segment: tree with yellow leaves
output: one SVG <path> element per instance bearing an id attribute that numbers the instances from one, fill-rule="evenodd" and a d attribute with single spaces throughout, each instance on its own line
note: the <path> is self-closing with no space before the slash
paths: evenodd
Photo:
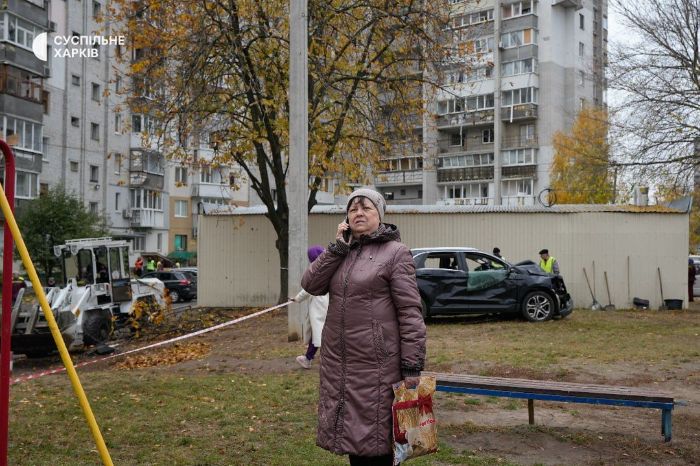
<path id="1" fill-rule="evenodd" d="M 215 143 L 215 164 L 240 166 L 246 173 L 253 189 L 267 208 L 267 216 L 276 231 L 281 270 L 280 300 L 286 300 L 287 286 L 289 209 L 286 195 L 289 137 L 289 43 L 288 0 L 194 0 L 190 2 L 171 0 L 115 0 L 110 9 L 110 20 L 131 42 L 132 50 L 129 74 L 132 82 L 129 104 L 133 112 L 146 114 L 158 123 L 153 134 L 165 156 L 195 163 L 187 144 L 209 134 Z M 441 38 L 448 12 L 447 0 L 308 0 L 309 165 L 310 187 L 309 209 L 316 203 L 315 197 L 324 176 L 335 176 L 348 182 L 364 182 L 367 171 L 378 167 L 381 155 L 387 156 L 394 141 L 408 139 L 416 132 L 409 115 L 420 114 L 423 102 L 420 90 L 426 79 L 425 66 L 442 60 Z"/>
<path id="2" fill-rule="evenodd" d="M 570 204 L 586 203 L 597 204 L 612 202 L 614 198 L 613 185 L 610 169 L 609 146 L 607 139 L 608 131 L 608 117 L 605 110 L 594 107 L 585 107 L 579 112 L 569 134 L 558 132 L 553 136 L 554 157 L 550 172 L 551 178 L 551 187 L 556 195 L 557 203 Z"/>

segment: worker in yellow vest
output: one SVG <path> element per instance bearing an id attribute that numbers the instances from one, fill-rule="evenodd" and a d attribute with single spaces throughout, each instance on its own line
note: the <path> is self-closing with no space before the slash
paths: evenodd
<path id="1" fill-rule="evenodd" d="M 560 271 L 558 261 L 553 257 L 549 255 L 548 249 L 543 249 L 538 252 L 541 258 L 539 264 L 540 268 L 546 272 L 551 274 L 558 275 L 560 274 Z"/>

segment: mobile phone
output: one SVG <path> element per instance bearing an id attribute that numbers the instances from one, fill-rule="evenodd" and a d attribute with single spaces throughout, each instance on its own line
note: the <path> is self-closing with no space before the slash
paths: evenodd
<path id="1" fill-rule="evenodd" d="M 352 232 L 350 228 L 349 228 L 343 232 L 343 238 L 347 244 L 348 243 L 349 243 Z M 349 219 L 346 215 L 346 217 L 344 221 L 346 223 L 349 225 Z"/>

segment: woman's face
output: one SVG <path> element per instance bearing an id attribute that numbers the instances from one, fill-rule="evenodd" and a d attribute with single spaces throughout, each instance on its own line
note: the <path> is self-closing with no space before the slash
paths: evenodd
<path id="1" fill-rule="evenodd" d="M 368 235 L 372 233 L 378 229 L 380 223 L 378 211 L 370 200 L 364 197 L 356 197 L 352 202 L 348 211 L 349 224 L 352 231 L 353 237 L 358 238 L 363 234 Z"/>

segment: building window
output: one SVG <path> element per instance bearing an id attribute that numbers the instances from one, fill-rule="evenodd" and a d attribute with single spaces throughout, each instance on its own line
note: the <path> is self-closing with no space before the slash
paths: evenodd
<path id="1" fill-rule="evenodd" d="M 100 100 L 101 94 L 100 85 L 96 83 L 92 83 L 92 100 L 95 101 L 99 102 Z"/>
<path id="2" fill-rule="evenodd" d="M 79 168 L 79 166 L 78 162 L 74 161 L 70 161 L 70 168 L 71 172 L 78 172 Z"/>
<path id="3" fill-rule="evenodd" d="M 32 199 L 37 197 L 39 185 L 38 180 L 38 174 L 29 172 L 17 171 L 16 174 L 16 187 L 15 193 L 18 198 Z"/>
<path id="4" fill-rule="evenodd" d="M 486 144 L 489 143 L 493 143 L 494 141 L 494 132 L 493 128 L 487 128 L 489 129 L 482 130 L 482 143 Z"/>
<path id="5" fill-rule="evenodd" d="M 174 242 L 174 247 L 176 251 L 186 251 L 187 249 L 187 236 L 185 235 L 175 235 Z"/>
<path id="6" fill-rule="evenodd" d="M 538 89 L 533 87 L 528 88 L 524 88 L 506 91 L 502 92 L 502 106 L 509 106 L 530 103 L 537 103 Z"/>
<path id="7" fill-rule="evenodd" d="M 509 197 L 514 196 L 531 196 L 533 193 L 534 179 L 525 178 L 527 179 L 511 180 L 507 180 L 502 183 L 502 192 L 503 196 Z"/>
<path id="8" fill-rule="evenodd" d="M 41 100 L 43 108 L 43 113 L 45 114 L 49 114 L 50 106 L 50 95 L 49 91 L 43 90 L 41 92 Z"/>
<path id="9" fill-rule="evenodd" d="M 120 133 L 122 128 L 121 119 L 121 114 L 117 113 L 115 115 L 114 123 L 115 133 Z"/>
<path id="10" fill-rule="evenodd" d="M 457 133 L 454 133 L 450 134 L 450 146 L 462 146 L 464 141 L 464 138 L 462 134 Z"/>
<path id="11" fill-rule="evenodd" d="M 121 153 L 114 153 L 114 158 L 115 168 L 114 173 L 115 175 L 119 175 L 121 173 L 121 169 L 123 161 L 123 157 Z"/>
<path id="12" fill-rule="evenodd" d="M 115 211 L 118 212 L 120 208 L 120 193 L 116 192 L 118 193 L 115 193 Z"/>
<path id="13" fill-rule="evenodd" d="M 122 80 L 121 76 L 117 74 L 115 78 L 115 90 L 116 92 L 120 92 L 122 87 Z"/>
<path id="14" fill-rule="evenodd" d="M 162 250 L 162 233 L 158 233 L 157 236 L 157 250 Z"/>
<path id="15" fill-rule="evenodd" d="M 71 77 L 71 81 L 72 85 L 79 86 L 80 86 L 80 76 L 73 74 Z"/>
<path id="16" fill-rule="evenodd" d="M 28 50 L 32 50 L 32 45 L 35 37 L 43 31 L 32 24 L 9 13 L 3 13 L 2 23 L 3 29 L 6 24 L 7 26 L 7 40 Z"/>
<path id="17" fill-rule="evenodd" d="M 200 182 L 203 183 L 213 183 L 213 175 L 211 167 L 202 167 L 200 171 Z"/>
<path id="18" fill-rule="evenodd" d="M 579 26 L 581 30 L 584 30 L 585 28 L 585 19 L 583 14 L 579 14 Z"/>
<path id="19" fill-rule="evenodd" d="M 536 43 L 536 31 L 533 29 L 526 29 L 518 31 L 508 32 L 501 35 L 501 41 L 500 46 L 505 49 L 510 48 L 518 47 L 523 45 L 527 45 Z"/>
<path id="20" fill-rule="evenodd" d="M 145 237 L 134 237 L 133 240 L 133 250 L 136 251 L 143 251 L 145 248 Z"/>
<path id="21" fill-rule="evenodd" d="M 524 1 L 517 2 L 504 6 L 503 7 L 503 19 L 513 18 L 533 13 L 533 0 L 526 0 Z"/>
<path id="22" fill-rule="evenodd" d="M 584 98 L 580 98 L 579 101 L 580 110 L 583 110 L 585 108 L 586 104 L 586 99 Z"/>
<path id="23" fill-rule="evenodd" d="M 404 189 L 400 189 L 400 194 L 401 196 L 405 196 L 406 194 L 406 190 Z"/>
<path id="24" fill-rule="evenodd" d="M 176 200 L 175 203 L 175 217 L 182 218 L 186 218 L 188 213 L 188 201 L 186 200 Z"/>
<path id="25" fill-rule="evenodd" d="M 486 166 L 493 165 L 494 161 L 494 153 L 485 153 L 483 154 L 479 154 L 459 155 L 446 157 L 442 157 L 440 161 L 440 168 L 460 168 L 476 166 Z"/>
<path id="26" fill-rule="evenodd" d="M 99 179 L 99 167 L 95 165 L 90 165 L 90 182 L 98 183 Z"/>
<path id="27" fill-rule="evenodd" d="M 99 124 L 95 123 L 91 123 L 91 139 L 97 141 L 99 141 Z"/>
<path id="28" fill-rule="evenodd" d="M 585 47 L 583 42 L 579 42 L 579 57 L 583 57 L 585 52 Z"/>
<path id="29" fill-rule="evenodd" d="M 536 72 L 536 58 L 528 58 L 526 59 L 503 63 L 501 68 L 502 76 L 511 76 L 516 75 Z"/>
<path id="30" fill-rule="evenodd" d="M 176 166 L 178 167 L 175 167 L 175 181 L 176 185 L 182 186 L 186 186 L 187 184 L 187 167 L 180 166 Z"/>
<path id="31" fill-rule="evenodd" d="M 488 199 L 488 183 L 470 183 L 466 184 L 446 187 L 446 198 L 455 198 Z"/>
<path id="32" fill-rule="evenodd" d="M 93 7 L 92 5 L 93 10 L 92 13 L 93 19 L 99 19 L 99 18 L 101 14 L 101 5 L 99 2 L 93 1 Z"/>
<path id="33" fill-rule="evenodd" d="M 162 192 L 146 189 L 135 188 L 130 190 L 130 205 L 132 208 L 143 209 L 150 209 L 159 211 L 163 211 L 162 202 Z"/>
<path id="34" fill-rule="evenodd" d="M 95 214 L 93 215 L 98 215 L 99 211 L 99 206 L 98 202 L 90 202 L 89 205 L 89 209 L 90 213 Z"/>
<path id="35" fill-rule="evenodd" d="M 77 117 L 72 116 L 71 119 L 71 125 L 75 127 L 79 127 L 80 123 L 80 119 Z"/>
<path id="36" fill-rule="evenodd" d="M 504 166 L 511 165 L 518 165 L 535 164 L 535 149 L 515 149 L 513 150 L 506 150 L 502 152 L 502 163 Z"/>
<path id="37" fill-rule="evenodd" d="M 43 126 L 39 123 L 35 123 L 30 121 L 12 117 L 4 117 L 0 116 L 0 136 L 6 140 L 13 136 L 17 137 L 13 145 L 19 148 L 30 151 L 43 152 Z"/>
<path id="38" fill-rule="evenodd" d="M 494 93 L 482 95 L 438 101 L 437 111 L 439 115 L 454 113 L 462 113 L 465 109 L 469 112 L 494 108 Z"/>
<path id="39" fill-rule="evenodd" d="M 536 139 L 536 126 L 533 124 L 529 124 L 525 125 L 520 125 L 520 136 L 521 142 L 532 141 Z"/>
<path id="40" fill-rule="evenodd" d="M 583 86 L 585 81 L 585 72 L 581 70 L 579 70 L 578 73 L 578 84 L 579 86 Z"/>

